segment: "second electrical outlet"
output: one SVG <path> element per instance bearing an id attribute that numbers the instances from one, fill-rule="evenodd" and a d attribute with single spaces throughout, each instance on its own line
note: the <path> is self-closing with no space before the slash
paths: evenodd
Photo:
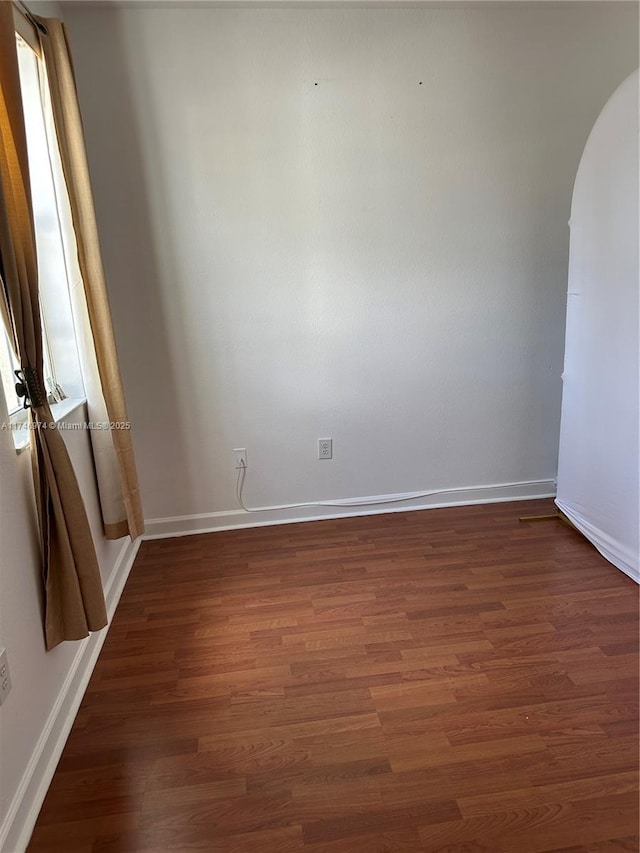
<path id="1" fill-rule="evenodd" d="M 332 438 L 325 438 L 323 439 L 318 439 L 318 459 L 332 459 Z"/>
<path id="2" fill-rule="evenodd" d="M 245 448 L 233 448 L 234 469 L 246 469 L 248 466 L 247 452 Z"/>

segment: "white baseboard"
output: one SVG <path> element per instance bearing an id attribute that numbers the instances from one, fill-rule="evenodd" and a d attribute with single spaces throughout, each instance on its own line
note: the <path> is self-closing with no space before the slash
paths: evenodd
<path id="1" fill-rule="evenodd" d="M 546 480 L 490 485 L 446 492 L 428 497 L 416 498 L 398 503 L 354 509 L 322 506 L 291 509 L 283 511 L 268 507 L 249 513 L 241 509 L 236 510 L 193 515 L 145 519 L 146 532 L 143 539 L 156 539 L 235 529 L 361 516 L 455 506 L 513 501 L 555 497 L 555 480 Z M 388 501 L 397 498 L 397 495 L 378 495 L 356 499 L 360 502 Z"/>
<path id="2" fill-rule="evenodd" d="M 64 747 L 109 628 L 94 633 L 80 643 L 76 654 L 17 790 L 0 828 L 0 850 L 4 853 L 24 853 L 27 847 L 40 810 Z M 140 539 L 133 542 L 127 539 L 120 552 L 105 589 L 105 597 L 110 624 L 139 547 Z"/>

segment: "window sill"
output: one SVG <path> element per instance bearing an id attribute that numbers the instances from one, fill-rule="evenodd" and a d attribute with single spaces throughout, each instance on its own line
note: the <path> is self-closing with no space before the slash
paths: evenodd
<path id="1" fill-rule="evenodd" d="M 68 398 L 58 403 L 51 404 L 50 408 L 55 422 L 58 423 L 64 420 L 80 407 L 84 406 L 86 402 L 86 398 Z M 16 426 L 13 431 L 14 442 L 16 453 L 20 454 L 28 448 L 30 444 L 29 430 L 26 421 L 22 428 Z"/>

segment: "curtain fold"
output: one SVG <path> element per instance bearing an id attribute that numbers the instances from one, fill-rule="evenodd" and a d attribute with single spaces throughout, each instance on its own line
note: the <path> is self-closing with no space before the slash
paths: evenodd
<path id="1" fill-rule="evenodd" d="M 94 420 L 107 421 L 113 424 L 127 424 L 128 418 L 118 360 L 101 255 L 74 73 L 64 25 L 57 19 L 35 18 L 41 26 L 39 35 L 45 63 L 53 116 L 76 242 L 76 255 L 86 303 L 80 313 L 86 314 L 91 333 L 82 336 L 86 343 L 83 367 L 89 410 Z M 113 428 L 108 430 L 93 430 L 91 434 L 105 535 L 108 539 L 116 539 L 128 534 L 134 539 L 145 531 L 131 434 L 128 429 Z"/>
<path id="2" fill-rule="evenodd" d="M 58 430 L 49 426 L 53 420 L 44 389 L 42 339 L 38 286 L 37 258 L 31 201 L 27 152 L 12 7 L 12 3 L 0 3 L 0 271 L 4 318 L 29 391 L 31 402 L 31 437 L 36 499 L 40 527 L 45 593 L 45 639 L 48 650 L 64 640 L 80 639 L 108 624 L 98 562 L 81 493 L 62 437 Z"/>

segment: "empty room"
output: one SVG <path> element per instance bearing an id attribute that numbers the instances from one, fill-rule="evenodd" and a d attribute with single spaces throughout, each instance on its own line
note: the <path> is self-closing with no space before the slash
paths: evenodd
<path id="1" fill-rule="evenodd" d="M 0 0 L 0 845 L 2 853 L 603 853 L 639 850 L 639 338 L 638 193 L 639 5 L 631 0 L 24 0 Z"/>

